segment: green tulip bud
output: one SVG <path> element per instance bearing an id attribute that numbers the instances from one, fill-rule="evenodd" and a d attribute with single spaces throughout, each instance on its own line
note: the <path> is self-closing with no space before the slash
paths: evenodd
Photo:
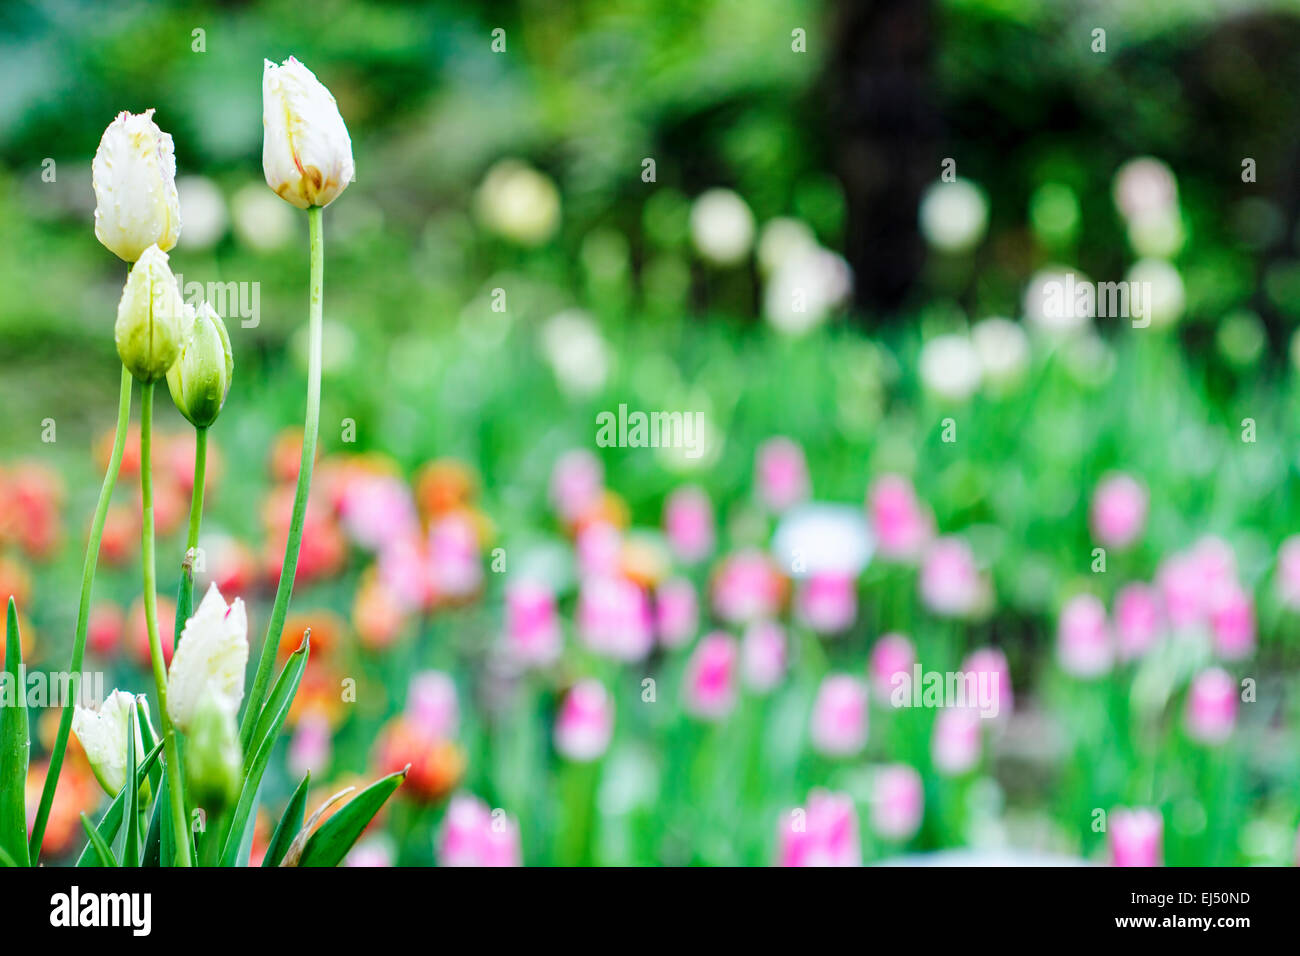
<path id="1" fill-rule="evenodd" d="M 230 386 L 233 370 L 233 360 L 230 342 L 224 323 L 209 304 L 203 303 L 187 321 L 186 331 L 179 356 L 166 375 L 172 398 L 179 411 L 197 428 L 207 427 L 215 421 L 224 403 Z"/>
<path id="2" fill-rule="evenodd" d="M 115 330 L 117 350 L 125 367 L 141 382 L 152 383 L 164 377 L 180 353 L 185 316 L 184 304 L 175 278 L 168 265 L 168 256 L 154 244 L 142 254 L 128 277 L 119 306 Z"/>
<path id="3" fill-rule="evenodd" d="M 187 733 L 185 765 L 188 786 L 196 804 L 204 808 L 211 817 L 219 813 L 239 794 L 242 760 L 234 714 L 222 696 L 208 693 L 195 711 Z"/>

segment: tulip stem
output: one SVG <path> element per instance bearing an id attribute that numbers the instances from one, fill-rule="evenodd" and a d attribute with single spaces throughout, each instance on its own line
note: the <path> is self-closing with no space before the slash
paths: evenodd
<path id="1" fill-rule="evenodd" d="M 151 466 L 151 438 L 154 383 L 142 383 L 141 440 L 140 474 L 142 507 L 142 558 L 145 620 L 147 629 L 168 773 L 171 809 L 176 848 L 176 865 L 192 866 L 182 771 L 176 737 L 167 709 L 166 690 L 167 676 L 157 623 L 156 575 L 153 497 Z"/>
<path id="2" fill-rule="evenodd" d="M 197 547 L 201 522 L 204 500 L 206 467 L 207 427 L 195 427 L 195 455 L 193 473 L 193 482 L 186 550 L 187 557 Z M 192 570 L 187 566 L 186 574 L 192 576 Z"/>
<path id="3" fill-rule="evenodd" d="M 324 254 L 322 222 L 323 207 L 313 206 L 308 209 L 310 245 L 309 328 L 309 364 L 306 408 L 299 470 L 286 546 L 272 611 L 253 684 L 249 693 L 240 733 L 240 742 L 247 763 L 254 756 L 249 753 L 250 740 L 265 700 L 295 578 L 315 456 L 319 424 L 322 356 L 322 317 Z"/>
<path id="4" fill-rule="evenodd" d="M 113 447 L 101 487 L 84 558 L 79 607 L 69 670 L 72 690 L 69 700 L 65 702 L 29 844 L 29 854 L 33 867 L 37 861 L 67 745 L 76 701 L 78 697 L 93 587 L 106 515 L 118 476 L 129 425 L 133 380 L 127 369 L 122 367 L 118 415 Z"/>

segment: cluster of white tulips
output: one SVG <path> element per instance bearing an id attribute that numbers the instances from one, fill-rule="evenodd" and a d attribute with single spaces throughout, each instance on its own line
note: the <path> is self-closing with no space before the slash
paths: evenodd
<path id="1" fill-rule="evenodd" d="M 147 698 L 116 690 L 96 710 L 71 704 L 64 709 L 41 800 L 29 834 L 21 787 L 7 787 L 0 809 L 0 864 L 36 865 L 70 730 L 76 734 L 101 785 L 115 799 L 97 826 L 83 815 L 88 841 L 81 863 L 112 865 L 245 865 L 262 775 L 307 663 L 309 634 L 271 685 L 276 654 L 294 581 L 315 453 L 320 399 L 323 253 L 322 212 L 354 179 L 351 142 L 334 98 L 307 68 L 292 57 L 281 66 L 265 63 L 263 168 L 267 183 L 284 200 L 308 213 L 311 256 L 309 303 L 310 362 L 302 456 L 289 534 L 273 609 L 251 688 L 244 696 L 249 644 L 243 600 L 227 601 L 213 584 L 195 610 L 191 564 L 202 518 L 207 430 L 216 421 L 230 388 L 234 359 L 225 323 L 208 303 L 186 304 L 167 260 L 181 233 L 173 139 L 154 122 L 152 108 L 141 114 L 121 113 L 106 129 L 94 160 L 95 235 L 130 267 L 117 312 L 115 339 L 123 367 L 116 437 L 88 541 L 70 672 L 80 674 L 101 535 L 129 429 L 134 380 L 141 384 L 142 569 L 145 611 L 156 697 L 157 733 Z M 176 406 L 196 429 L 194 483 L 170 668 L 165 667 L 157 617 L 151 454 L 153 390 L 164 378 Z M 338 862 L 404 775 L 396 774 L 372 785 L 313 833 L 304 824 L 308 779 L 303 779 L 276 831 L 265 865 L 332 865 Z M 0 770 L 6 781 L 26 779 L 28 743 L 26 710 L 10 707 L 0 718 Z M 15 608 L 10 600 L 5 668 L 21 669 Z"/>

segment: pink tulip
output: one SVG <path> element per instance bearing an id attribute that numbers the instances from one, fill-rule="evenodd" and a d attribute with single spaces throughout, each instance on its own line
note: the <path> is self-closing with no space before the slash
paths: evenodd
<path id="1" fill-rule="evenodd" d="M 416 673 L 411 679 L 408 687 L 406 712 L 409 719 L 432 739 L 447 739 L 455 737 L 459 728 L 459 706 L 457 690 L 451 677 L 443 671 L 427 670 Z"/>
<path id="2" fill-rule="evenodd" d="M 1132 583 L 1123 587 L 1116 596 L 1114 607 L 1114 617 L 1119 659 L 1126 661 L 1140 657 L 1153 647 L 1160 635 L 1163 627 L 1163 616 L 1157 589 L 1142 583 Z"/>
<path id="3" fill-rule="evenodd" d="M 295 778 L 300 778 L 310 771 L 318 776 L 328 767 L 332 752 L 332 738 L 329 720 L 318 712 L 313 710 L 305 713 L 299 718 L 289 745 L 287 761 L 290 770 Z"/>
<path id="4" fill-rule="evenodd" d="M 1252 597 L 1234 582 L 1223 586 L 1213 593 L 1208 602 L 1210 623 L 1215 653 L 1224 660 L 1240 660 L 1250 656 L 1255 649 L 1256 637 L 1255 610 Z"/>
<path id="5" fill-rule="evenodd" d="M 395 854 L 393 848 L 386 838 L 381 837 L 372 839 L 364 839 L 356 844 L 348 853 L 343 862 L 343 866 L 359 868 L 386 868 L 395 866 Z"/>
<path id="6" fill-rule="evenodd" d="M 724 560 L 713 581 L 712 601 L 715 612 L 725 622 L 735 624 L 743 624 L 756 620 L 776 617 L 780 610 L 784 594 L 784 580 L 768 557 L 760 551 L 751 550 L 734 553 Z"/>
<path id="7" fill-rule="evenodd" d="M 1157 571 L 1156 582 L 1169 623 L 1176 630 L 1182 631 L 1199 625 L 1205 612 L 1205 592 L 1199 566 L 1188 554 L 1177 553 L 1164 558 Z"/>
<path id="8" fill-rule="evenodd" d="M 810 492 L 810 484 L 804 453 L 800 446 L 788 438 L 779 437 L 766 440 L 758 450 L 756 465 L 756 483 L 761 501 L 771 511 L 780 512 L 807 499 Z"/>
<path id="9" fill-rule="evenodd" d="M 866 683 L 849 675 L 838 674 L 826 677 L 821 684 L 813 708 L 811 723 L 811 740 L 814 750 L 827 756 L 844 757 L 855 755 L 865 747 L 868 733 L 868 695 Z"/>
<path id="10" fill-rule="evenodd" d="M 506 645 L 511 656 L 522 664 L 543 665 L 556 661 L 562 650 L 562 635 L 554 595 L 548 587 L 532 580 L 520 579 L 509 583 L 505 590 L 505 629 Z"/>
<path id="11" fill-rule="evenodd" d="M 780 625 L 766 620 L 752 623 L 746 630 L 742 642 L 742 667 L 745 683 L 752 690 L 761 693 L 771 690 L 780 682 L 786 671 L 786 636 Z"/>
<path id="12" fill-rule="evenodd" d="M 1139 867 L 1153 867 L 1162 865 L 1163 820 L 1158 810 L 1147 808 L 1124 809 L 1116 807 L 1109 815 L 1108 828 L 1110 859 L 1112 866 Z"/>
<path id="13" fill-rule="evenodd" d="M 964 674 L 975 676 L 975 686 L 978 700 L 967 702 L 968 709 L 978 711 L 981 717 L 999 718 L 1004 724 L 1009 718 L 1014 706 L 1013 688 L 1008 664 L 1005 654 L 999 648 L 985 647 L 971 652 L 964 661 L 961 669 Z"/>
<path id="14" fill-rule="evenodd" d="M 579 574 L 584 577 L 599 577 L 610 576 L 618 573 L 623 545 L 623 535 L 615 526 L 603 521 L 594 521 L 583 526 L 576 537 L 575 546 Z"/>
<path id="15" fill-rule="evenodd" d="M 867 508 L 879 553 L 883 559 L 908 562 L 918 560 L 935 533 L 933 517 L 926 506 L 920 502 L 910 481 L 899 475 L 886 474 L 879 477 L 872 484 L 868 494 Z"/>
<path id="16" fill-rule="evenodd" d="M 1102 480 L 1094 492 L 1090 514 L 1090 523 L 1094 539 L 1104 546 L 1122 549 L 1134 543 L 1143 532 L 1148 510 L 1148 494 L 1146 488 L 1132 476 L 1120 473 L 1112 475 Z"/>
<path id="17" fill-rule="evenodd" d="M 736 641 L 724 632 L 713 632 L 700 640 L 687 664 L 685 680 L 685 707 L 688 712 L 703 720 L 719 720 L 728 715 L 736 703 L 738 651 Z"/>
<path id="18" fill-rule="evenodd" d="M 380 550 L 377 561 L 378 576 L 382 585 L 398 604 L 402 611 L 408 613 L 426 608 L 431 604 L 435 595 L 424 542 L 419 534 L 413 533 L 395 538 L 385 543 Z"/>
<path id="19" fill-rule="evenodd" d="M 370 551 L 378 551 L 387 543 L 415 533 L 418 529 L 418 520 L 412 494 L 405 482 L 396 476 L 373 474 L 367 474 L 349 479 L 342 492 L 339 504 L 340 523 L 350 538 L 363 548 Z"/>
<path id="20" fill-rule="evenodd" d="M 857 614 L 857 595 L 855 579 L 849 575 L 830 572 L 823 572 L 809 576 L 798 590 L 797 610 L 800 621 L 816 633 L 825 634 L 836 634 L 846 631 L 852 624 Z"/>
<path id="21" fill-rule="evenodd" d="M 1085 679 L 1098 677 L 1111 671 L 1114 659 L 1114 646 L 1104 606 L 1098 598 L 1088 594 L 1081 594 L 1068 601 L 1060 614 L 1057 630 L 1057 656 L 1062 669 L 1073 676 Z"/>
<path id="22" fill-rule="evenodd" d="M 890 633 L 879 638 L 872 650 L 869 668 L 873 685 L 880 700 L 889 700 L 895 688 L 895 674 L 905 674 L 910 681 L 916 658 L 916 652 L 910 640 L 902 634 Z"/>
<path id="23" fill-rule="evenodd" d="M 934 724 L 931 745 L 931 757 L 936 770 L 945 775 L 956 776 L 964 773 L 975 767 L 979 760 L 982 750 L 982 732 L 981 720 L 976 712 L 966 708 L 946 708 L 939 711 Z"/>
<path id="24" fill-rule="evenodd" d="M 612 737 L 614 716 L 612 700 L 604 685 L 592 678 L 576 683 L 565 696 L 555 723 L 554 738 L 557 751 L 566 758 L 578 762 L 591 762 L 604 754 Z"/>
<path id="25" fill-rule="evenodd" d="M 672 578 L 658 585 L 655 596 L 656 629 L 660 645 L 671 648 L 679 647 L 690 641 L 697 634 L 699 612 L 695 588 L 688 579 Z"/>
<path id="26" fill-rule="evenodd" d="M 981 609 L 988 599 L 988 585 L 978 570 L 973 553 L 966 542 L 957 537 L 944 537 L 935 541 L 926 554 L 921 570 L 919 586 L 923 601 L 934 614 L 946 617 L 966 617 Z"/>
<path id="27" fill-rule="evenodd" d="M 522 865 L 522 853 L 518 823 L 502 810 L 492 810 L 484 802 L 473 796 L 457 795 L 451 801 L 438 832 L 437 841 L 437 856 L 440 866 L 509 867 Z"/>
<path id="28" fill-rule="evenodd" d="M 844 867 L 861 865 L 861 849 L 856 808 L 847 794 L 814 788 L 809 794 L 806 807 L 782 813 L 778 834 L 780 846 L 778 857 L 779 865 L 789 867 L 816 867 L 823 866 Z"/>
<path id="29" fill-rule="evenodd" d="M 597 577 L 585 580 L 581 585 L 577 611 L 578 630 L 585 644 L 597 653 L 620 660 L 640 660 L 648 654 L 653 644 L 653 630 L 649 603 L 644 591 L 635 583 L 622 577 Z"/>
<path id="30" fill-rule="evenodd" d="M 1293 611 L 1300 611 L 1300 534 L 1288 538 L 1283 542 L 1278 551 L 1275 590 L 1283 605 Z"/>
<path id="31" fill-rule="evenodd" d="M 871 816 L 872 826 L 875 832 L 887 840 L 906 841 L 915 835 L 921 824 L 924 806 L 924 790 L 921 775 L 911 766 L 904 764 L 894 764 L 877 769 L 873 776 Z"/>
<path id="32" fill-rule="evenodd" d="M 709 497 L 702 489 L 692 486 L 685 486 L 674 491 L 665 505 L 664 520 L 665 531 L 674 554 L 684 563 L 693 564 L 702 560 L 712 554 L 715 544 L 715 531 L 713 507 Z"/>
<path id="33" fill-rule="evenodd" d="M 565 522 L 573 522 L 598 501 L 603 492 L 604 472 L 600 460 L 591 452 L 580 448 L 564 453 L 557 461 L 552 471 L 550 485 L 550 499 L 557 512 Z"/>
<path id="34" fill-rule="evenodd" d="M 1193 679 L 1189 691 L 1185 721 L 1189 736 L 1198 741 L 1208 744 L 1222 743 L 1230 737 L 1235 726 L 1238 695 L 1237 685 L 1224 670 L 1214 667 L 1201 672 Z"/>
<path id="35" fill-rule="evenodd" d="M 453 513 L 439 518 L 430 525 L 428 540 L 428 557 L 433 590 L 439 598 L 462 599 L 476 594 L 482 585 L 484 571 L 480 557 L 477 530 L 465 514 Z"/>

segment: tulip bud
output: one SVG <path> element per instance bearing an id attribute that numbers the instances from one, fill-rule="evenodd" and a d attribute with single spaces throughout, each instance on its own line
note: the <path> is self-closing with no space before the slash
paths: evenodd
<path id="1" fill-rule="evenodd" d="M 189 733 L 200 706 L 209 695 L 217 697 L 233 715 L 237 711 L 243 696 L 245 669 L 249 653 L 246 612 L 242 600 L 237 598 L 228 606 L 214 583 L 209 589 L 194 615 L 187 621 L 170 666 L 167 687 L 167 711 L 174 724 L 184 732 Z"/>
<path id="2" fill-rule="evenodd" d="M 128 714 L 137 702 L 135 696 L 120 690 L 114 690 L 97 710 L 76 705 L 71 728 L 86 754 L 96 779 L 110 796 L 116 796 L 124 787 L 126 780 L 126 770 Z M 140 726 L 137 721 L 135 728 L 135 741 L 137 766 L 145 757 Z"/>
<path id="3" fill-rule="evenodd" d="M 210 691 L 198 705 L 190 721 L 187 737 L 185 768 L 188 788 L 197 806 L 201 806 L 210 814 L 217 814 L 238 795 L 242 760 L 234 714 L 223 697 Z"/>
<path id="4" fill-rule="evenodd" d="M 291 56 L 281 67 L 264 60 L 263 96 L 264 116 L 263 168 L 267 183 L 280 197 L 300 209 L 329 205 L 355 177 L 350 138 L 333 96 L 311 71 Z"/>
<path id="5" fill-rule="evenodd" d="M 233 369 L 233 360 L 230 341 L 224 324 L 210 304 L 204 303 L 191 316 L 187 307 L 186 327 L 180 354 L 165 376 L 176 408 L 197 428 L 207 427 L 215 421 L 223 405 L 230 386 Z"/>
<path id="6" fill-rule="evenodd" d="M 117 350 L 124 365 L 136 378 L 145 383 L 151 383 L 163 378 L 176 360 L 181 350 L 185 308 L 177 283 L 169 267 L 167 254 L 154 244 L 144 251 L 128 278 L 119 305 L 115 331 Z"/>
<path id="7" fill-rule="evenodd" d="M 157 245 L 163 252 L 172 249 L 179 239 L 181 224 L 178 193 L 175 182 L 175 161 L 172 137 L 162 131 L 152 120 L 154 109 L 149 109 L 142 114 L 120 113 L 105 131 L 92 164 L 92 183 L 96 199 L 95 235 L 104 246 L 127 262 L 136 262 L 150 245 Z"/>

